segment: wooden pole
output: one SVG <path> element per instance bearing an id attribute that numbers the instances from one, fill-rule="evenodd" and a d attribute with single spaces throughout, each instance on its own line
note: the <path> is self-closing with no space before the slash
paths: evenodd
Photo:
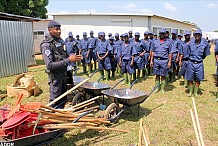
<path id="1" fill-rule="evenodd" d="M 194 128 L 195 133 L 197 142 L 198 144 L 198 146 L 202 146 L 201 145 L 199 138 L 198 132 L 195 121 L 193 113 L 191 108 L 190 110 L 192 121 Z"/>
<path id="2" fill-rule="evenodd" d="M 140 120 L 139 133 L 139 144 L 137 145 L 142 146 L 142 117 Z"/>
<path id="3" fill-rule="evenodd" d="M 145 135 L 149 146 L 150 143 L 150 140 L 148 135 L 148 131 L 145 125 L 144 124 L 144 129 Z"/>
<path id="4" fill-rule="evenodd" d="M 99 98 L 101 96 L 97 96 L 95 97 L 81 103 L 75 105 L 71 108 L 76 108 L 82 105 L 90 102 L 95 100 Z"/>
<path id="5" fill-rule="evenodd" d="M 90 77 L 86 79 L 81 82 L 72 88 L 61 95 L 51 102 L 46 105 L 46 106 L 50 106 L 58 101 L 73 91 L 79 87 L 90 79 Z"/>
<path id="6" fill-rule="evenodd" d="M 195 116 L 196 121 L 199 134 L 201 143 L 202 146 L 204 146 L 204 142 L 202 134 L 200 125 L 198 115 L 195 101 L 194 97 L 192 97 L 193 104 Z"/>
<path id="7" fill-rule="evenodd" d="M 146 146 L 148 146 L 147 138 L 146 138 L 144 129 L 142 127 L 142 132 L 144 141 Z"/>

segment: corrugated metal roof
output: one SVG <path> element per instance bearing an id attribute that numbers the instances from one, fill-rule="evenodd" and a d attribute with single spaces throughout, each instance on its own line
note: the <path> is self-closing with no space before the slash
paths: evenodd
<path id="1" fill-rule="evenodd" d="M 24 16 L 12 14 L 0 12 L 0 20 L 10 20 L 25 21 L 29 22 L 34 21 L 39 21 L 43 19 L 37 18 L 36 18 Z"/>
<path id="2" fill-rule="evenodd" d="M 173 21 L 180 22 L 178 23 L 183 23 L 189 25 L 194 26 L 193 24 L 181 21 L 182 20 L 178 20 L 166 17 L 154 14 L 150 14 L 134 13 L 93 13 L 89 12 L 91 13 L 50 13 L 47 15 L 56 16 L 78 16 L 76 15 L 85 16 L 89 15 L 96 16 L 146 16 L 155 17 L 159 18 L 166 19 Z"/>

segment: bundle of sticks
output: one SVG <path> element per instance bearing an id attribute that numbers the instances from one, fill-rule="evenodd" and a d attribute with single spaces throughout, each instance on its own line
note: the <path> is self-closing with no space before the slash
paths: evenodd
<path id="1" fill-rule="evenodd" d="M 148 135 L 147 129 L 145 125 L 143 127 L 143 121 L 141 117 L 140 121 L 139 136 L 139 142 L 138 146 L 142 146 L 143 145 L 142 142 L 142 136 L 144 140 L 144 145 L 146 146 L 150 145 L 150 141 Z"/>
<path id="2" fill-rule="evenodd" d="M 99 109 L 99 105 L 93 105 L 95 100 L 100 97 L 96 97 L 78 104 L 70 108 L 66 109 L 55 109 L 51 107 L 44 105 L 39 104 L 41 103 L 30 102 L 25 104 L 22 109 L 23 110 L 33 113 L 38 114 L 38 117 L 36 121 L 31 124 L 36 126 L 35 127 L 39 128 L 52 129 L 75 129 L 73 128 L 80 129 L 89 129 L 106 130 L 110 130 L 120 132 L 129 132 L 125 130 L 114 129 L 116 128 L 99 127 L 101 126 L 99 125 L 110 124 L 110 121 L 108 121 L 104 118 L 98 118 L 94 117 L 93 111 L 97 110 Z M 86 107 L 89 106 L 91 107 Z"/>

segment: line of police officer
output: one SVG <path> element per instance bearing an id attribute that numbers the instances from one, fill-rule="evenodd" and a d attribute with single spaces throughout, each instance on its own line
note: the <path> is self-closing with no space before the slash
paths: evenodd
<path id="1" fill-rule="evenodd" d="M 164 29 L 160 29 L 159 34 L 159 39 L 157 39 L 157 35 L 154 36 L 152 32 L 144 32 L 144 38 L 140 40 L 140 33 L 135 31 L 134 37 L 132 31 L 122 34 L 120 38 L 118 33 L 115 34 L 115 40 L 110 32 L 108 35 L 108 40 L 105 39 L 105 32 L 98 32 L 98 38 L 93 37 L 93 31 L 90 31 L 90 36 L 88 39 L 85 31 L 83 34 L 83 38 L 78 44 L 77 48 L 79 48 L 79 54 L 82 54 L 83 58 L 83 72 L 86 73 L 85 67 L 86 63 L 89 67 L 89 74 L 92 69 L 90 64 L 93 58 L 95 68 L 96 70 L 96 61 L 98 61 L 98 65 L 101 75 L 104 76 L 104 69 L 105 71 L 106 80 L 110 79 L 110 73 L 112 73 L 112 80 L 115 76 L 115 71 L 123 75 L 125 79 L 125 83 L 131 84 L 131 80 L 139 79 L 140 77 L 147 78 L 147 76 L 151 71 L 156 76 L 155 80 L 156 84 L 161 84 L 161 88 L 157 88 L 156 93 L 160 90 L 164 92 L 168 81 L 173 82 L 180 76 L 184 76 L 184 86 L 189 86 L 189 97 L 193 94 L 197 97 L 200 83 L 204 78 L 204 73 L 203 60 L 206 56 L 210 54 L 210 46 L 206 40 L 202 36 L 202 31 L 199 29 L 194 32 L 194 36 L 195 37 L 191 38 L 191 31 L 184 31 L 185 40 L 181 41 L 182 35 L 178 33 L 176 29 L 172 29 L 172 38 L 169 37 L 169 32 Z"/>
<path id="2" fill-rule="evenodd" d="M 172 82 L 180 76 L 184 76 L 185 82 L 185 86 L 189 85 L 189 96 L 193 95 L 198 96 L 198 91 L 200 83 L 204 78 L 204 70 L 203 61 L 207 55 L 210 55 L 210 47 L 207 41 L 202 37 L 202 33 L 200 29 L 198 29 L 194 32 L 194 36 L 192 39 L 189 30 L 184 32 L 185 40 L 181 41 L 182 36 L 177 34 L 176 30 L 172 30 L 172 39 L 169 38 L 169 32 L 164 29 L 165 28 L 159 30 L 159 38 L 157 38 L 157 34 L 153 34 L 152 32 L 144 32 L 144 38 L 140 40 L 140 33 L 135 32 L 134 37 L 132 31 L 123 34 L 119 37 L 118 33 L 115 34 L 115 40 L 111 33 L 108 34 L 109 39 L 106 41 L 104 32 L 99 32 L 98 37 L 94 37 L 94 32 L 90 30 L 90 37 L 88 37 L 86 32 L 83 33 L 83 37 L 80 41 L 78 34 L 74 40 L 72 32 L 68 32 L 68 37 L 63 41 L 60 37 L 60 26 L 59 22 L 51 21 L 48 27 L 50 35 L 41 43 L 41 48 L 49 76 L 50 82 L 50 101 L 57 97 L 57 95 L 66 90 L 65 85 L 59 89 L 60 83 L 60 78 L 63 78 L 68 71 L 73 70 L 69 66 L 77 67 L 75 61 L 81 60 L 83 68 L 83 73 L 87 73 L 86 68 L 88 65 L 88 73 L 91 73 L 92 69 L 92 59 L 94 62 L 94 71 L 97 67 L 96 62 L 98 62 L 98 70 L 103 78 L 105 75 L 106 80 L 110 80 L 110 73 L 112 73 L 111 77 L 114 78 L 116 69 L 119 74 L 123 75 L 126 84 L 131 84 L 131 79 L 147 78 L 148 74 L 153 72 L 155 76 L 155 84 L 161 84 L 161 86 L 156 89 L 156 92 L 160 91 L 164 92 L 168 81 Z M 63 48 L 64 44 L 66 48 L 66 55 Z M 56 86 L 55 81 L 58 81 Z"/>

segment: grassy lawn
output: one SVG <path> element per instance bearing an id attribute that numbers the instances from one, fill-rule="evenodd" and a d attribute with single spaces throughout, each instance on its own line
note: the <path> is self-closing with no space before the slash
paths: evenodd
<path id="1" fill-rule="evenodd" d="M 191 145 L 195 146 L 197 144 L 189 110 L 192 106 L 192 99 L 186 96 L 186 89 L 182 86 L 183 78 L 173 83 L 168 85 L 166 93 L 153 93 L 145 102 L 141 104 L 140 109 L 139 117 L 134 117 L 130 114 L 122 114 L 118 123 L 111 126 L 120 129 L 130 130 L 130 132 L 125 134 L 121 133 L 106 131 L 82 130 L 75 129 L 65 134 L 64 138 L 60 138 L 52 144 L 56 146 L 60 145 L 62 146 L 75 145 L 89 145 L 94 146 L 98 145 L 117 146 L 125 146 L 131 144 L 138 144 L 139 119 L 143 117 L 143 122 L 149 130 L 149 135 L 152 145 L 159 146 L 175 146 L 179 145 L 184 146 Z M 199 98 L 196 98 L 196 103 L 203 136 L 206 146 L 214 146 L 218 145 L 218 111 L 217 102 L 215 102 L 215 94 L 218 90 L 215 86 L 214 79 L 215 68 L 214 63 L 214 56 L 212 53 L 205 61 L 205 80 L 200 87 L 202 92 Z M 23 99 L 23 102 L 28 101 L 39 101 L 45 104 L 47 103 L 49 95 L 49 90 L 47 82 L 48 78 L 46 73 L 44 71 L 45 66 L 44 66 L 42 61 L 36 61 L 41 65 L 34 67 L 30 67 L 28 73 L 34 76 L 35 80 L 39 83 L 42 93 L 36 97 L 31 97 Z M 138 83 L 133 86 L 133 89 L 137 89 L 143 91 L 148 92 L 154 87 L 154 77 L 150 76 L 148 79 Z M 0 78 L 0 93 L 6 93 L 6 86 L 12 84 L 17 76 L 10 77 Z M 14 104 L 16 100 L 15 98 L 5 98 L 0 103 L 0 105 L 9 104 Z M 114 81 L 107 82 L 106 84 L 114 85 L 119 80 L 118 78 Z M 90 81 L 96 81 L 100 74 L 96 74 Z M 127 87 L 126 85 L 120 85 L 116 88 L 122 88 Z M 137 107 L 133 108 L 133 112 L 137 114 Z M 106 83 L 104 80 L 103 83 Z"/>

